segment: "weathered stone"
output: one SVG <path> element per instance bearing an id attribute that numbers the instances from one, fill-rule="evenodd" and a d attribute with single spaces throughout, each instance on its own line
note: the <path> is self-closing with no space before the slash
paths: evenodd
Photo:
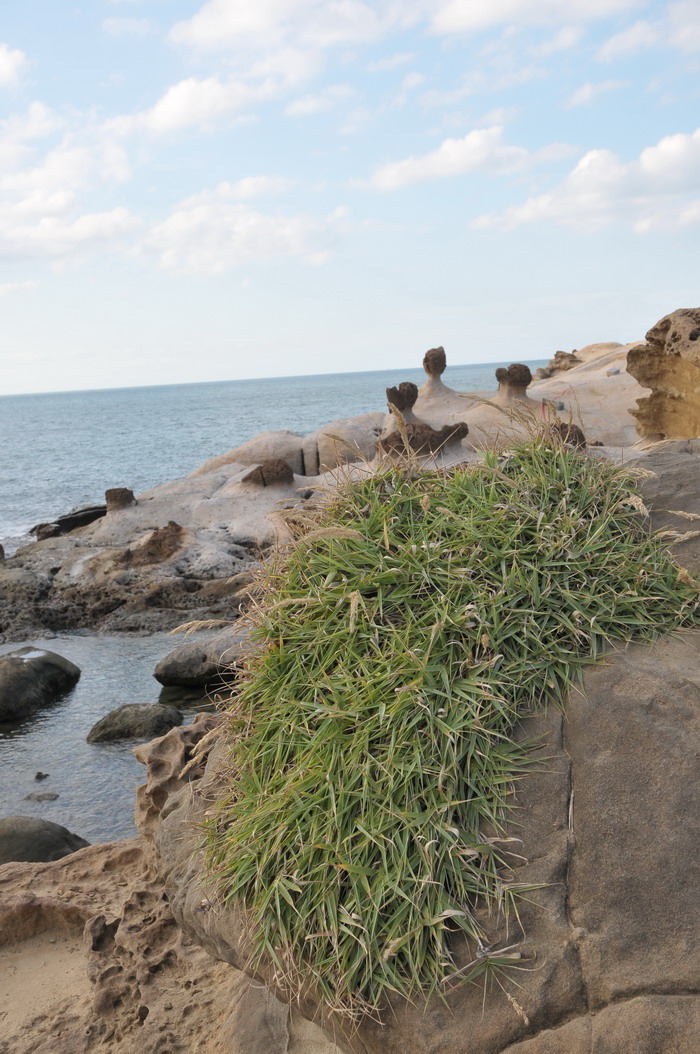
<path id="1" fill-rule="evenodd" d="M 68 660 L 53 652 L 29 647 L 23 647 L 0 657 L 0 720 L 7 721 L 21 719 L 38 709 L 55 701 L 72 688 L 80 678 L 80 669 Z"/>
<path id="2" fill-rule="evenodd" d="M 405 427 L 408 444 L 411 452 L 420 456 L 425 456 L 442 451 L 451 444 L 461 441 L 469 432 L 468 425 L 464 422 L 448 425 L 439 430 L 433 429 L 430 425 L 420 422 L 408 422 Z M 406 453 L 406 442 L 398 429 L 381 439 L 377 445 L 379 450 L 390 455 L 401 455 Z"/>
<path id="3" fill-rule="evenodd" d="M 646 343 L 631 348 L 627 356 L 627 370 L 643 387 L 652 389 L 651 395 L 636 400 L 638 409 L 630 411 L 635 416 L 639 434 L 645 438 L 664 439 L 694 438 L 700 436 L 700 308 L 677 310 L 661 319 L 646 333 Z"/>
<path id="4" fill-rule="evenodd" d="M 541 367 L 537 369 L 534 376 L 536 380 L 540 380 L 547 379 L 557 373 L 569 370 L 581 364 L 583 360 L 577 356 L 575 348 L 571 353 L 567 353 L 561 350 L 556 351 L 553 357 L 549 362 L 546 367 Z"/>
<path id="5" fill-rule="evenodd" d="M 423 360 L 423 366 L 424 370 L 429 377 L 439 378 L 446 369 L 446 355 L 443 347 L 441 346 L 428 350 L 425 354 Z"/>
<path id="6" fill-rule="evenodd" d="M 157 665 L 154 676 L 164 686 L 203 687 L 220 684 L 236 678 L 246 659 L 255 651 L 249 637 L 249 630 L 234 627 L 214 635 L 201 639 L 189 639 L 165 656 Z"/>
<path id="7" fill-rule="evenodd" d="M 290 485 L 294 480 L 294 473 L 286 461 L 280 458 L 269 458 L 247 471 L 242 477 L 241 482 L 259 486 Z"/>
<path id="8" fill-rule="evenodd" d="M 107 513 L 131 507 L 137 503 L 132 490 L 125 487 L 116 487 L 105 490 L 106 509 Z"/>
<path id="9" fill-rule="evenodd" d="M 89 843 L 60 825 L 47 820 L 28 816 L 16 815 L 0 819 L 0 864 L 16 861 L 54 861 L 89 845 Z"/>
<path id="10" fill-rule="evenodd" d="M 386 389 L 386 395 L 387 401 L 390 407 L 394 407 L 403 415 L 406 420 L 413 419 L 412 410 L 418 396 L 418 388 L 413 382 L 402 382 L 396 387 L 390 387 Z"/>
<path id="11" fill-rule="evenodd" d="M 162 735 L 171 728 L 182 724 L 183 716 L 179 710 L 173 706 L 156 703 L 148 704 L 127 704 L 116 709 L 103 716 L 92 728 L 87 737 L 87 743 L 107 742 L 129 738 L 151 738 Z"/>

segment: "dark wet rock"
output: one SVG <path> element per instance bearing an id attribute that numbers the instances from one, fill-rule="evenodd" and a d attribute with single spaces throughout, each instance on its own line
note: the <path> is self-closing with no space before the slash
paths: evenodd
<path id="1" fill-rule="evenodd" d="M 50 523 L 43 523 L 31 528 L 30 533 L 35 535 L 39 540 L 69 533 L 77 529 L 88 525 L 106 514 L 108 507 L 104 504 L 98 504 L 73 509 L 68 513 L 60 516 Z"/>
<path id="2" fill-rule="evenodd" d="M 254 652 L 254 645 L 250 642 L 249 630 L 232 627 L 212 636 L 186 640 L 161 660 L 156 668 L 154 676 L 163 686 L 203 687 L 220 685 L 237 677 L 245 660 Z"/>
<path id="3" fill-rule="evenodd" d="M 55 792 L 46 791 L 44 792 L 31 792 L 25 796 L 24 800 L 40 802 L 49 801 L 54 801 L 59 798 L 59 794 Z"/>
<path id="4" fill-rule="evenodd" d="M 80 669 L 68 660 L 53 652 L 29 647 L 23 647 L 0 657 L 0 721 L 10 721 L 24 718 L 36 710 L 55 701 L 72 688 L 80 678 Z"/>
<path id="5" fill-rule="evenodd" d="M 162 735 L 174 727 L 182 724 L 183 716 L 179 710 L 172 706 L 154 703 L 150 704 L 127 704 L 112 711 L 100 719 L 92 728 L 87 737 L 87 743 L 105 742 L 130 738 L 150 738 Z"/>
<path id="6" fill-rule="evenodd" d="M 28 816 L 16 815 L 0 819 L 0 865 L 14 861 L 45 862 L 57 860 L 89 845 L 87 841 L 69 831 L 65 827 L 47 820 Z"/>

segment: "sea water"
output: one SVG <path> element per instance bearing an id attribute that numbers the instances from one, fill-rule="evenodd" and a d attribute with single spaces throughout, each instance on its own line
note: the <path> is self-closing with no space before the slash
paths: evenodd
<path id="1" fill-rule="evenodd" d="M 49 521 L 74 507 L 103 501 L 106 488 L 123 485 L 138 493 L 154 485 L 186 475 L 209 458 L 229 450 L 264 430 L 287 429 L 305 434 L 335 419 L 385 409 L 385 389 L 408 379 L 420 385 L 425 377 L 421 369 L 357 373 L 0 397 L 0 541 L 8 553 L 31 539 L 27 532 L 35 523 Z M 130 752 L 134 743 L 86 744 L 86 737 L 92 725 L 107 712 L 125 703 L 157 701 L 160 689 L 152 674 L 158 660 L 181 641 L 163 633 L 149 637 L 99 636 L 82 633 L 44 640 L 14 642 L 0 646 L 0 655 L 28 643 L 56 651 L 77 664 L 83 672 L 77 687 L 60 701 L 18 724 L 0 730 L 0 815 L 38 815 L 62 824 L 92 842 L 134 835 L 133 812 L 134 790 L 145 774 Z M 447 367 L 444 383 L 459 391 L 494 390 L 496 362 L 484 365 Z M 58 792 L 59 798 L 49 803 L 27 800 L 26 795 L 36 791 Z M 36 782 L 36 771 L 48 772 L 48 779 Z"/>

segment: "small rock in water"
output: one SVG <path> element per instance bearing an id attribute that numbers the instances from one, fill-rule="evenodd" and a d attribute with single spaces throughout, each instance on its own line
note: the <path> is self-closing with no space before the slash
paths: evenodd
<path id="1" fill-rule="evenodd" d="M 49 777 L 49 775 L 50 774 L 39 771 L 35 774 L 35 780 L 39 781 L 45 779 Z"/>
<path id="2" fill-rule="evenodd" d="M 53 801 L 59 799 L 59 794 L 55 792 L 50 792 L 32 792 L 26 795 L 24 800 L 28 800 L 40 802 L 47 801 Z"/>

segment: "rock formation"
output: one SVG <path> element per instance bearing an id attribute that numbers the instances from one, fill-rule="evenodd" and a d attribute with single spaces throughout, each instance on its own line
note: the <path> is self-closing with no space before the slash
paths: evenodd
<path id="1" fill-rule="evenodd" d="M 109 742 L 129 738 L 151 738 L 162 735 L 170 729 L 183 724 L 183 715 L 176 707 L 156 703 L 127 704 L 109 712 L 93 725 L 87 737 L 87 743 Z"/>
<path id="2" fill-rule="evenodd" d="M 658 439 L 694 438 L 700 435 L 700 309 L 679 309 L 661 319 L 646 333 L 646 343 L 630 348 L 627 357 L 627 370 L 643 387 L 652 389 L 651 395 L 637 399 L 638 409 L 631 411 L 635 417 L 640 435 L 645 438 Z"/>
<path id="3" fill-rule="evenodd" d="M 11 816 L 0 819 L 0 865 L 10 862 L 36 861 L 56 861 L 89 845 L 87 841 L 58 824 L 47 820 L 29 816 Z"/>
<path id="4" fill-rule="evenodd" d="M 162 685 L 188 688 L 199 687 L 221 688 L 225 682 L 236 677 L 247 657 L 252 654 L 254 647 L 249 638 L 249 630 L 234 627 L 223 630 L 213 636 L 189 638 L 163 658 L 156 667 L 154 674 L 157 681 Z"/>
<path id="5" fill-rule="evenodd" d="M 0 657 L 0 722 L 21 720 L 36 710 L 53 702 L 75 686 L 80 677 L 80 669 L 68 660 L 53 652 L 30 647 L 23 647 Z"/>
<path id="6" fill-rule="evenodd" d="M 537 369 L 534 376 L 536 380 L 542 380 L 547 379 L 557 373 L 569 370 L 581 364 L 583 360 L 577 357 L 577 352 L 575 348 L 572 352 L 568 353 L 561 350 L 556 351 L 553 357 L 545 367 L 541 367 Z"/>

